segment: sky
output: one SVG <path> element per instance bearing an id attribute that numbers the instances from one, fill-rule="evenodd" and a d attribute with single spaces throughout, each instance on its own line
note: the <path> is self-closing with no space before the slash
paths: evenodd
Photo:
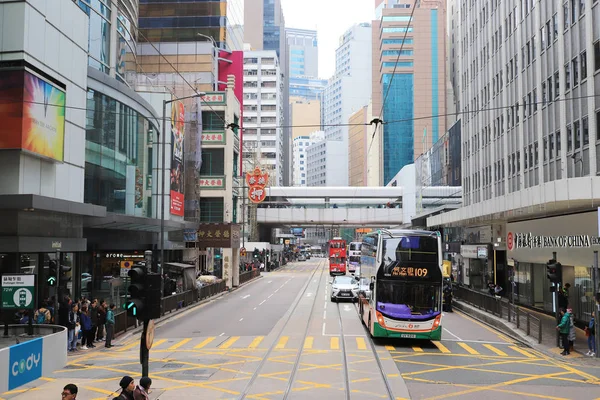
<path id="1" fill-rule="evenodd" d="M 316 29 L 318 33 L 319 57 L 319 77 L 325 79 L 331 77 L 335 70 L 335 50 L 338 46 L 340 36 L 354 24 L 364 22 L 371 22 L 374 16 L 374 0 L 281 0 L 285 19 L 286 27 L 309 29 Z"/>

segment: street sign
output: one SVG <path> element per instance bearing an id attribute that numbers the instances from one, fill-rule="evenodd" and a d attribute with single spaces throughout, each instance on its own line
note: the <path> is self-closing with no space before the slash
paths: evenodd
<path id="1" fill-rule="evenodd" d="M 123 278 L 127 278 L 128 276 L 129 271 L 131 268 L 133 264 L 133 262 L 131 261 L 121 261 L 120 266 L 121 266 L 120 273 L 120 277 Z"/>
<path id="2" fill-rule="evenodd" d="M 153 320 L 149 320 L 148 323 L 148 327 L 147 325 L 145 340 L 146 347 L 149 351 L 152 347 L 154 338 L 155 330 L 155 325 Z"/>
<path id="3" fill-rule="evenodd" d="M 246 248 L 242 247 L 240 250 L 240 256 L 244 257 L 247 255 L 247 251 Z"/>
<path id="4" fill-rule="evenodd" d="M 2 275 L 2 309 L 35 309 L 35 275 L 31 274 L 13 274 L 11 275 Z"/>

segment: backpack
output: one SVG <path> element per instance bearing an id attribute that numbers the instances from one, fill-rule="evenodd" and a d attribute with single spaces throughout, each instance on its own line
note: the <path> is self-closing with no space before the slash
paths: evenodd
<path id="1" fill-rule="evenodd" d="M 38 310 L 38 314 L 36 319 L 36 323 L 39 324 L 44 324 L 46 320 L 46 312 L 42 312 Z"/>

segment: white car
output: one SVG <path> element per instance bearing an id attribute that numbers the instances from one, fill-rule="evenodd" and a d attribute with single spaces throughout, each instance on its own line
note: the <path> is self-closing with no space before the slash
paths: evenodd
<path id="1" fill-rule="evenodd" d="M 331 283 L 331 301 L 336 301 L 340 299 L 348 299 L 354 301 L 358 299 L 359 284 L 358 280 L 353 277 L 344 275 L 342 276 L 336 276 Z"/>
<path id="2" fill-rule="evenodd" d="M 360 266 L 356 266 L 354 272 L 352 272 L 352 275 L 358 279 L 360 276 Z"/>

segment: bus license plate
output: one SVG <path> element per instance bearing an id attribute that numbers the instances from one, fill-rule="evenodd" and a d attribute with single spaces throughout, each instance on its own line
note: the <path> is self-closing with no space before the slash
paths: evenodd
<path id="1" fill-rule="evenodd" d="M 400 336 L 401 338 L 405 338 L 416 339 L 416 335 L 414 334 L 401 334 Z"/>

